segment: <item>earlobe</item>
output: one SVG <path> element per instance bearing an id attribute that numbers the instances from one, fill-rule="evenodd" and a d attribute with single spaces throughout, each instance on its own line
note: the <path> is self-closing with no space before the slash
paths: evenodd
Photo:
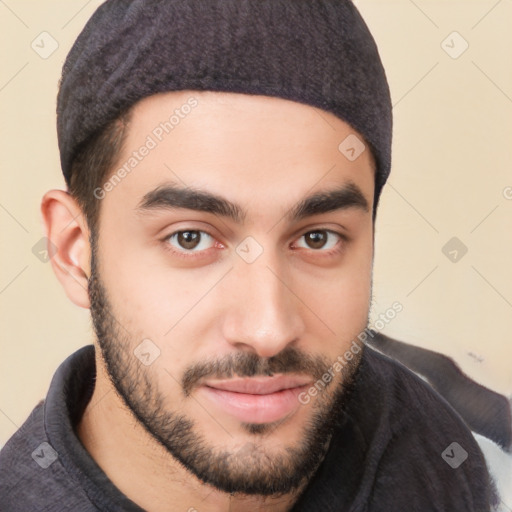
<path id="1" fill-rule="evenodd" d="M 77 202 L 68 192 L 61 190 L 52 190 L 44 194 L 41 205 L 41 211 L 45 230 L 45 234 L 48 239 L 48 249 L 51 260 L 52 267 L 66 294 L 71 301 L 80 307 L 89 308 L 88 281 L 90 274 L 90 256 L 89 231 L 85 217 Z"/>

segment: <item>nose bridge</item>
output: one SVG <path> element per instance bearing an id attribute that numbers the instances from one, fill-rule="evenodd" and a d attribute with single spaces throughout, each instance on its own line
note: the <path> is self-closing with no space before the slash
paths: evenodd
<path id="1" fill-rule="evenodd" d="M 300 303 L 287 286 L 287 276 L 283 266 L 279 264 L 279 258 L 273 251 L 265 250 L 254 262 L 248 263 L 241 259 L 236 262 L 232 278 L 233 299 L 227 318 L 225 337 L 232 344 L 242 344 L 250 346 L 262 357 L 270 357 L 280 352 L 290 343 L 301 337 L 304 327 L 299 308 Z"/>

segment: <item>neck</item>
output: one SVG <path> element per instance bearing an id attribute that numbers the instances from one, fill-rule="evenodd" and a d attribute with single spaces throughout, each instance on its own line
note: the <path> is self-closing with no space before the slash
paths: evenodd
<path id="1" fill-rule="evenodd" d="M 164 512 L 179 510 L 191 512 L 257 511 L 280 512 L 289 511 L 305 486 L 294 493 L 278 497 L 238 495 L 230 495 L 202 482 L 183 466 L 148 433 L 126 406 L 115 390 L 99 357 L 100 350 L 96 350 L 96 382 L 92 397 L 76 427 L 77 435 L 88 452 L 117 488 L 130 499 L 142 508 L 154 512 Z"/>

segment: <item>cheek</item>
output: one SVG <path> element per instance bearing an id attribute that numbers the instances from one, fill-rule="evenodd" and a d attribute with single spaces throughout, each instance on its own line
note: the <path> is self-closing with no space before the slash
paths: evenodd
<path id="1" fill-rule="evenodd" d="M 328 276 L 322 279 L 318 279 L 313 287 L 310 282 L 308 288 L 314 293 L 309 293 L 311 304 L 318 315 L 330 328 L 335 334 L 336 339 L 343 342 L 350 341 L 365 329 L 367 324 L 371 298 L 372 264 L 372 248 L 371 237 L 359 242 L 348 251 L 345 258 L 340 266 Z"/>
<path id="2" fill-rule="evenodd" d="M 138 249 L 121 245 L 104 247 L 100 270 L 117 323 L 122 326 L 121 333 L 127 336 L 133 351 L 145 338 L 150 340 L 161 350 L 154 367 L 164 367 L 168 372 L 159 372 L 158 377 L 166 390 L 176 384 L 174 380 L 168 381 L 170 375 L 177 378 L 185 365 L 189 363 L 208 334 L 207 330 L 213 323 L 211 310 L 212 306 L 208 291 L 220 278 L 219 270 L 204 270 L 197 272 L 173 268 L 162 263 L 157 251 Z"/>
<path id="3" fill-rule="evenodd" d="M 179 315 L 182 308 L 196 297 L 197 291 L 195 286 L 196 278 L 191 274 L 167 265 L 162 251 L 152 247 L 147 247 L 140 243 L 131 243 L 130 236 L 125 236 L 123 240 L 119 240 L 115 243 L 109 243 L 102 246 L 101 269 L 102 278 L 107 286 L 111 300 L 123 316 L 129 320 L 143 318 L 151 325 L 156 326 L 155 322 L 165 321 L 171 327 L 174 316 Z"/>
<path id="4" fill-rule="evenodd" d="M 344 276 L 332 280 L 310 298 L 314 310 L 327 325 L 339 340 L 346 340 L 352 336 L 359 334 L 366 327 L 370 302 L 370 273 L 363 273 Z"/>

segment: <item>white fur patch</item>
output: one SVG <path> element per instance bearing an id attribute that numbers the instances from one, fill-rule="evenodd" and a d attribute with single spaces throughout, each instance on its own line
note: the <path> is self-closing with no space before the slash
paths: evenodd
<path id="1" fill-rule="evenodd" d="M 489 471 L 495 482 L 501 501 L 500 505 L 493 512 L 512 512 L 512 453 L 508 453 L 495 443 L 487 438 L 473 432 L 473 435 L 477 441 L 485 457 Z"/>

